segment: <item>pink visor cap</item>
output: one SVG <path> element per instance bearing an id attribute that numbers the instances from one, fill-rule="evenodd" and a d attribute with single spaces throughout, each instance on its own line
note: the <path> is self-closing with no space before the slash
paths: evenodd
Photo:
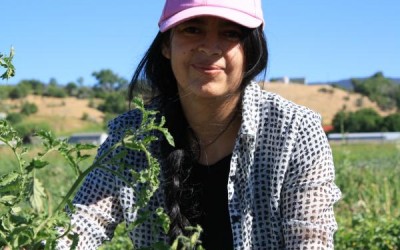
<path id="1" fill-rule="evenodd" d="M 209 15 L 223 18 L 249 28 L 254 28 L 258 27 L 264 23 L 261 4 L 261 0 L 166 0 L 162 15 L 158 23 L 160 31 L 163 32 L 191 18 L 199 16 Z"/>

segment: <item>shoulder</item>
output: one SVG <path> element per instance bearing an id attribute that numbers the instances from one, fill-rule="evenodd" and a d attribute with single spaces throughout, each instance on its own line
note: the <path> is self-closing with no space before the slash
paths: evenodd
<path id="1" fill-rule="evenodd" d="M 253 82 L 247 88 L 246 86 L 245 98 L 249 99 L 248 104 L 252 105 L 257 107 L 256 111 L 257 110 L 261 118 L 267 118 L 270 120 L 274 120 L 289 121 L 293 122 L 301 120 L 305 118 L 308 119 L 315 120 L 320 122 L 321 118 L 320 114 L 314 111 L 307 107 L 298 104 L 286 99 L 278 94 L 270 92 L 264 89 L 257 83 Z"/>
<path id="2" fill-rule="evenodd" d="M 265 94 L 264 107 L 268 107 L 268 108 L 273 115 L 275 113 L 286 116 L 288 118 L 292 117 L 303 118 L 308 118 L 312 119 L 321 120 L 320 114 L 313 110 L 307 107 L 298 104 L 286 99 L 280 95 L 262 90 Z"/>

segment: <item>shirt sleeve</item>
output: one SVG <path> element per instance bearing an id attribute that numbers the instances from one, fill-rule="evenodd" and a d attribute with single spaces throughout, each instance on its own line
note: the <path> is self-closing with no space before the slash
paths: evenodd
<path id="1" fill-rule="evenodd" d="M 285 244 L 285 249 L 333 249 L 333 237 L 334 233 L 337 229 L 337 224 L 334 215 L 333 206 L 340 198 L 341 194 L 339 189 L 334 183 L 335 174 L 331 149 L 321 125 L 320 118 L 315 114 L 304 116 L 300 123 L 289 167 L 288 167 L 281 195 L 281 209 L 283 220 L 283 232 Z"/>
<path id="2" fill-rule="evenodd" d="M 118 195 L 118 188 L 116 184 L 115 176 L 109 171 L 97 168 L 87 175 L 82 185 L 79 189 L 72 203 L 74 207 L 74 212 L 70 214 L 71 219 L 72 231 L 80 236 L 77 249 L 96 249 L 106 240 L 110 240 L 116 227 L 123 219 L 122 209 L 119 202 Z M 107 150 L 119 139 L 113 132 L 101 146 L 98 151 L 97 158 Z M 66 236 L 58 241 L 57 249 L 70 249 L 71 242 Z M 110 156 L 105 157 L 104 162 L 112 157 L 110 153 Z M 106 166 L 109 168 L 113 168 L 113 166 Z"/>

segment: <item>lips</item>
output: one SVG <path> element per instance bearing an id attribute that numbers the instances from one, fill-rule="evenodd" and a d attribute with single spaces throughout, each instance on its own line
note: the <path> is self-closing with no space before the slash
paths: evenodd
<path id="1" fill-rule="evenodd" d="M 195 70 L 204 74 L 217 74 L 223 71 L 224 69 L 223 67 L 213 64 L 208 64 L 196 63 L 191 65 Z"/>

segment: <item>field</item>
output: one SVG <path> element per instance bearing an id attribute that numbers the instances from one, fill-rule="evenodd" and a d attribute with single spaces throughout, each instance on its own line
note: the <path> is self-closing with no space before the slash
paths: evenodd
<path id="1" fill-rule="evenodd" d="M 372 144 L 336 144 L 332 145 L 336 170 L 336 182 L 342 191 L 344 197 L 336 204 L 335 211 L 339 229 L 335 236 L 336 249 L 400 249 L 400 156 L 400 144 L 394 143 L 387 143 L 383 144 L 376 143 Z M 53 202 L 58 202 L 73 180 L 73 172 L 65 167 L 65 163 L 59 156 L 51 155 L 52 167 L 46 167 L 38 176 L 45 181 L 46 186 L 51 192 Z M 0 173 L 7 171 L 14 165 L 11 153 L 4 147 L 0 147 Z M 121 250 L 128 245 L 127 240 L 123 235 L 124 230 L 120 227 L 111 245 L 107 245 L 102 249 L 117 249 L 119 245 Z M 86 163 L 90 164 L 91 159 Z"/>

